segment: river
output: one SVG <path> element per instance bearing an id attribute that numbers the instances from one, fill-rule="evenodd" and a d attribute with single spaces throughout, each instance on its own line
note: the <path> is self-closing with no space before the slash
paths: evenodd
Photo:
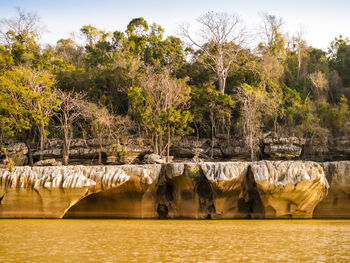
<path id="1" fill-rule="evenodd" d="M 350 262 L 350 220 L 192 220 L 0 220 L 0 262 L 269 262 L 273 261 L 288 262 Z"/>

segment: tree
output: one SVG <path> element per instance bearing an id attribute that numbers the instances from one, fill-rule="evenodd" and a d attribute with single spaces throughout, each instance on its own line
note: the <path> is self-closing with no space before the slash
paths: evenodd
<path id="1" fill-rule="evenodd" d="M 329 84 L 328 80 L 325 75 L 325 74 L 319 71 L 315 72 L 314 72 L 308 75 L 309 79 L 310 80 L 312 85 L 312 89 L 315 99 L 319 102 L 326 102 L 327 100 L 329 89 Z"/>
<path id="2" fill-rule="evenodd" d="M 237 100 L 240 104 L 241 113 L 240 120 L 243 127 L 243 134 L 246 145 L 248 145 L 250 150 L 251 161 L 254 161 L 255 157 L 255 151 L 258 143 L 261 136 L 262 120 L 264 110 L 266 106 L 266 97 L 263 90 L 250 86 L 246 84 L 242 84 L 237 91 Z"/>
<path id="3" fill-rule="evenodd" d="M 117 143 L 119 146 L 119 139 L 122 135 L 126 133 L 126 129 L 130 120 L 126 117 L 120 116 L 116 116 L 109 112 L 107 108 L 102 106 L 99 106 L 93 103 L 86 103 L 85 106 L 84 112 L 86 112 L 86 116 L 88 119 L 92 129 L 93 136 L 97 138 L 99 146 L 98 164 L 102 164 L 102 159 L 103 143 L 108 142 L 112 139 L 117 139 Z"/>
<path id="4" fill-rule="evenodd" d="M 347 38 L 343 39 L 343 38 L 340 34 L 339 38 L 335 38 L 335 39 L 336 40 L 332 41 L 330 49 L 329 48 L 330 62 L 331 68 L 336 70 L 342 80 L 343 86 L 346 87 L 350 87 L 350 73 L 349 75 L 350 69 L 350 40 Z"/>
<path id="5" fill-rule="evenodd" d="M 182 25 L 181 29 L 181 34 L 189 40 L 192 46 L 194 46 L 202 51 L 209 60 L 205 64 L 216 73 L 219 85 L 219 91 L 223 94 L 225 93 L 226 81 L 228 75 L 234 66 L 238 66 L 240 62 L 240 51 L 242 50 L 247 38 L 247 34 L 245 30 L 241 25 L 240 19 L 235 15 L 230 15 L 227 13 L 219 13 L 209 12 L 197 19 L 201 26 L 201 29 L 199 33 L 199 39 L 197 40 L 190 34 L 188 25 Z"/>
<path id="6" fill-rule="evenodd" d="M 48 113 L 57 109 L 58 102 L 52 88 L 54 81 L 53 75 L 45 72 L 33 70 L 23 67 L 17 67 L 12 70 L 7 71 L 2 75 L 0 75 L 0 129 L 9 136 L 23 139 L 28 149 L 28 155 L 29 163 L 32 167 L 33 163 L 31 144 L 33 137 L 33 128 L 39 128 L 40 135 L 44 136 L 45 132 L 45 126 L 47 126 L 49 121 Z"/>
<path id="7" fill-rule="evenodd" d="M 21 9 L 17 7 L 17 13 L 15 18 L 8 19 L 4 19 L 0 20 L 0 43 L 6 47 L 10 52 L 13 58 L 16 65 L 24 64 L 31 65 L 37 63 L 40 58 L 40 46 L 38 45 L 41 29 L 39 26 L 40 19 L 39 16 L 33 13 L 27 13 Z"/>
<path id="8" fill-rule="evenodd" d="M 86 117 L 86 112 L 84 111 L 86 102 L 85 100 L 85 94 L 81 93 L 77 93 L 73 91 L 65 91 L 57 90 L 56 93 L 58 98 L 60 102 L 60 110 L 54 114 L 59 121 L 63 137 L 63 164 L 68 165 L 71 141 L 73 137 L 73 125 L 79 118 Z"/>
<path id="9" fill-rule="evenodd" d="M 171 145 L 172 136 L 183 136 L 191 130 L 188 124 L 191 120 L 189 112 L 185 110 L 189 97 L 190 88 L 186 85 L 186 80 L 170 78 L 168 70 L 161 71 L 154 67 L 147 67 L 143 81 L 141 81 L 142 87 L 133 87 L 129 89 L 130 111 L 137 119 L 141 125 L 146 129 L 146 133 L 150 133 L 152 137 L 153 149 L 156 154 L 162 155 L 166 147 L 167 149 L 167 155 L 169 158 L 169 149 Z M 167 143 L 164 149 L 163 144 L 167 136 Z"/>
<path id="10" fill-rule="evenodd" d="M 303 36 L 303 32 L 301 29 L 293 38 L 293 46 L 297 55 L 298 66 L 297 75 L 297 80 L 300 80 L 301 78 L 302 63 L 304 59 L 308 57 L 307 46 L 306 41 L 302 38 Z"/>
<path id="11" fill-rule="evenodd" d="M 282 61 L 285 59 L 286 55 L 285 45 L 286 43 L 285 39 L 281 31 L 282 26 L 284 23 L 282 19 L 266 13 L 262 15 L 263 19 L 263 24 L 260 29 L 260 34 L 262 38 L 262 42 L 259 44 L 258 48 L 266 52 L 270 52 L 274 56 Z"/>
<path id="12" fill-rule="evenodd" d="M 235 105 L 232 95 L 224 94 L 220 93 L 211 82 L 208 82 L 198 87 L 193 87 L 191 93 L 191 101 L 192 111 L 194 115 L 194 122 L 197 132 L 198 137 L 199 130 L 198 125 L 202 128 L 208 127 L 207 129 L 208 131 L 207 136 L 211 136 L 211 158 L 213 158 L 213 150 L 215 142 L 215 138 L 218 133 L 222 132 L 226 132 L 228 140 L 230 139 L 232 111 Z"/>

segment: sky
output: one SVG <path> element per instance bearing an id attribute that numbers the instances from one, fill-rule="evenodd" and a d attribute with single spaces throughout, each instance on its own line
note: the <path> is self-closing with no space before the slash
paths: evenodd
<path id="1" fill-rule="evenodd" d="M 35 12 L 41 17 L 41 21 L 45 26 L 46 30 L 42 37 L 42 43 L 55 44 L 58 39 L 70 37 L 72 31 L 79 37 L 79 29 L 84 25 L 90 24 L 95 27 L 109 31 L 124 31 L 130 20 L 136 17 L 143 17 L 150 23 L 154 22 L 161 25 L 165 30 L 166 35 L 176 35 L 180 24 L 185 22 L 195 26 L 198 17 L 209 11 L 233 13 L 239 15 L 244 24 L 254 33 L 261 22 L 261 13 L 268 13 L 284 19 L 285 23 L 282 29 L 292 35 L 302 28 L 304 33 L 304 37 L 309 45 L 326 50 L 333 39 L 341 34 L 345 37 L 350 37 L 350 0 L 291 0 L 287 1 L 279 0 L 244 0 L 175 0 L 171 1 L 165 0 L 89 0 L 0 0 L 0 19 L 13 17 L 15 13 L 15 7 L 19 7 L 28 12 Z"/>

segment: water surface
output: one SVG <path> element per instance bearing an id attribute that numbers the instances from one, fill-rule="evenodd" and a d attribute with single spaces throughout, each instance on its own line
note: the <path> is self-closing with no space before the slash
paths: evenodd
<path id="1" fill-rule="evenodd" d="M 350 221 L 342 220 L 226 220 L 219 221 L 213 220 L 0 220 L 0 262 L 239 262 L 269 262 L 273 261 L 288 262 L 350 262 Z"/>

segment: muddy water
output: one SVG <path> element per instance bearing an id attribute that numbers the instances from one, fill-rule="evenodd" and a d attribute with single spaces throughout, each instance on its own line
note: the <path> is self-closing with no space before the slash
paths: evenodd
<path id="1" fill-rule="evenodd" d="M 287 262 L 350 262 L 350 220 L 233 220 L 216 221 L 211 220 L 62 220 L 0 220 L 0 262 L 270 262 L 274 261 Z"/>

